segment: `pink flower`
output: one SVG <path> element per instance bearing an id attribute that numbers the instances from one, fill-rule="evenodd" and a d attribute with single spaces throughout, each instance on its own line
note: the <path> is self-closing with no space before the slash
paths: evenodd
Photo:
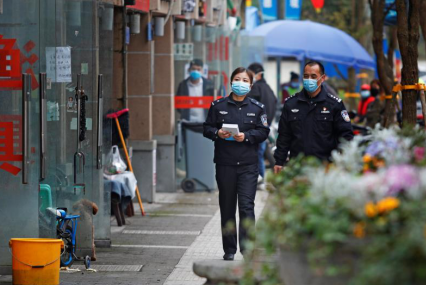
<path id="1" fill-rule="evenodd" d="M 396 195 L 401 192 L 409 190 L 409 188 L 414 187 L 419 183 L 417 170 L 414 166 L 408 165 L 398 165 L 390 167 L 385 173 L 386 178 L 386 185 L 388 188 L 388 195 Z"/>
<path id="2" fill-rule="evenodd" d="M 416 147 L 418 146 L 414 147 L 414 157 L 416 161 L 417 162 L 422 161 L 424 159 L 425 155 L 425 148 L 423 147 Z"/>

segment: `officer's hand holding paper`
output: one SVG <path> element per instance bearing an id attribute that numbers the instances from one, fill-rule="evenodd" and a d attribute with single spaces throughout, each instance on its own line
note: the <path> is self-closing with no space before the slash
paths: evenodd
<path id="1" fill-rule="evenodd" d="M 232 141 L 242 142 L 244 139 L 244 133 L 240 133 L 239 130 L 238 124 L 223 124 L 222 127 L 222 131 L 228 133 L 226 134 L 230 134 L 230 137 L 225 138 L 225 140 Z"/>
<path id="2" fill-rule="evenodd" d="M 239 129 L 238 124 L 223 124 L 222 127 L 223 131 L 225 131 L 231 133 L 231 136 L 234 136 L 239 134 Z"/>

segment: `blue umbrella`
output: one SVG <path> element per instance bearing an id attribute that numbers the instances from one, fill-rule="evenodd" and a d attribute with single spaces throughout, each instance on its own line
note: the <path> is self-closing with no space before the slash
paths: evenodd
<path id="1" fill-rule="evenodd" d="M 309 21 L 280 20 L 264 24 L 259 26 L 250 33 L 250 36 L 264 36 L 266 56 L 293 57 L 299 60 L 304 60 L 305 58 L 339 64 L 353 67 L 375 69 L 375 63 L 373 59 L 361 45 L 353 38 L 346 33 L 336 28 L 322 24 Z"/>

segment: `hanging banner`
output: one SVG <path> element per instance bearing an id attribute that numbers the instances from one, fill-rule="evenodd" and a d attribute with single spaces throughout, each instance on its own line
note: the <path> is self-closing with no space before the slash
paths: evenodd
<path id="1" fill-rule="evenodd" d="M 260 25 L 260 21 L 258 13 L 258 9 L 256 7 L 250 6 L 251 7 L 246 7 L 245 14 L 245 26 L 247 31 L 249 32 L 255 29 L 256 27 Z"/>
<path id="2" fill-rule="evenodd" d="M 290 20 L 300 20 L 302 3 L 302 0 L 285 0 L 285 19 Z"/>
<path id="3" fill-rule="evenodd" d="M 211 105 L 214 100 L 214 96 L 202 96 L 198 97 L 190 96 L 175 96 L 175 109 L 184 109 L 199 108 L 208 109 L 212 106 Z M 223 97 L 219 96 L 215 99 L 219 99 Z"/>
<path id="4" fill-rule="evenodd" d="M 265 22 L 277 20 L 278 16 L 277 5 L 277 0 L 260 0 L 263 20 Z"/>

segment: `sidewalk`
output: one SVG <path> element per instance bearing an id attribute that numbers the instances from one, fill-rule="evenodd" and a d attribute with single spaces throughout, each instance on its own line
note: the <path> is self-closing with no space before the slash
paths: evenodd
<path id="1" fill-rule="evenodd" d="M 90 284 L 124 284 L 128 285 L 135 284 L 196 285 L 205 284 L 205 279 L 197 277 L 192 271 L 192 265 L 195 260 L 216 259 L 221 260 L 223 254 L 220 229 L 220 216 L 218 204 L 218 192 L 213 193 L 196 193 L 192 194 L 180 193 L 157 194 L 157 203 L 144 205 L 147 213 L 145 217 L 140 216 L 137 203 L 135 206 L 136 216 L 126 219 L 126 225 L 122 227 L 112 226 L 112 247 L 107 249 L 97 249 L 97 255 L 98 261 L 92 263 L 94 269 L 99 271 L 95 273 L 85 272 L 81 263 L 75 263 L 72 268 L 81 268 L 82 272 L 70 273 L 61 272 L 61 285 Z M 256 214 L 258 218 L 264 206 L 267 195 L 266 191 L 259 191 L 256 197 Z M 11 276 L 0 276 L 0 284 L 11 284 Z M 235 259 L 242 259 L 242 255 L 238 254 Z M 116 225 L 116 221 L 112 221 L 112 225 Z"/>

